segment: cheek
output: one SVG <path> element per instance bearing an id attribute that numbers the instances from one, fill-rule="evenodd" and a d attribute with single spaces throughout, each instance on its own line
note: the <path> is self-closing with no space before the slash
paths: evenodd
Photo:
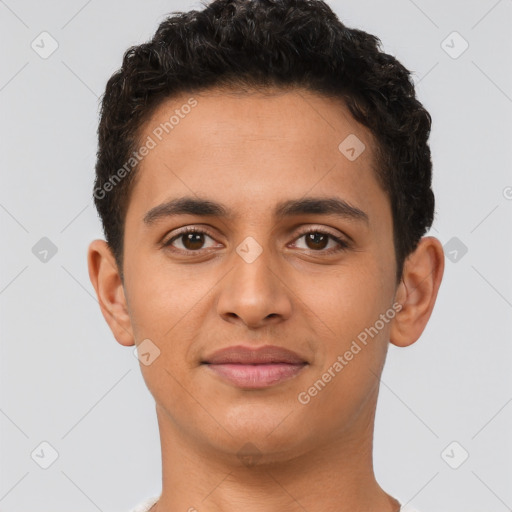
<path id="1" fill-rule="evenodd" d="M 201 278 L 194 272 L 193 265 L 183 267 L 179 269 L 165 261 L 156 263 L 148 258 L 134 258 L 127 267 L 126 278 L 126 285 L 130 300 L 130 314 L 135 334 L 137 339 L 154 338 L 156 342 L 169 342 L 188 325 L 187 318 L 194 316 L 194 310 L 208 295 L 214 284 L 213 278 L 209 279 L 206 274 Z"/>
<path id="2" fill-rule="evenodd" d="M 130 273 L 126 272 L 128 292 L 130 297 L 130 315 L 137 344 L 146 339 L 152 340 L 160 352 L 150 365 L 140 364 L 141 372 L 146 385 L 157 403 L 178 416 L 186 417 L 191 413 L 186 411 L 191 405 L 187 393 L 183 392 L 184 387 L 194 394 L 202 392 L 194 388 L 193 378 L 187 355 L 201 321 L 196 317 L 214 283 L 192 276 L 192 265 L 185 272 L 182 268 L 178 273 L 169 263 L 158 265 L 147 263 L 148 259 L 141 258 L 137 260 L 132 259 L 129 269 Z"/>
<path id="3" fill-rule="evenodd" d="M 343 339 L 357 334 L 359 330 L 374 322 L 385 309 L 391 305 L 392 292 L 385 274 L 386 270 L 368 256 L 356 264 L 350 265 L 316 281 L 316 286 L 303 290 L 303 296 L 315 313 L 336 333 L 341 335 Z"/>
<path id="4" fill-rule="evenodd" d="M 310 380 L 302 391 L 314 395 L 308 406 L 312 415 L 327 418 L 338 418 L 340 428 L 361 409 L 363 403 L 370 399 L 376 399 L 378 377 L 385 359 L 390 322 L 380 321 L 380 315 L 386 312 L 389 307 L 387 290 L 383 289 L 373 267 L 372 271 L 339 275 L 331 280 L 327 291 L 309 297 L 309 304 L 314 312 L 315 329 L 320 341 L 318 364 Z M 318 381 L 328 381 L 325 385 Z"/>
<path id="5" fill-rule="evenodd" d="M 308 304 L 314 312 L 315 323 L 318 327 L 322 343 L 324 355 L 319 362 L 322 367 L 319 372 L 333 365 L 337 360 L 338 356 L 342 356 L 346 362 L 342 372 L 347 378 L 350 374 L 350 382 L 360 385 L 371 375 L 368 370 L 378 373 L 384 360 L 389 338 L 389 331 L 392 318 L 389 314 L 383 321 L 380 316 L 391 310 L 393 292 L 391 281 L 385 270 L 377 260 L 367 261 L 356 268 L 349 268 L 332 276 L 326 282 L 322 293 L 317 292 L 309 295 Z M 336 380 L 344 380 L 344 376 Z"/>

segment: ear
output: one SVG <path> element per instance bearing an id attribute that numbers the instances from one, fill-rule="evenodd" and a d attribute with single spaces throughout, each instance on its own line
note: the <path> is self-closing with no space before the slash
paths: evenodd
<path id="1" fill-rule="evenodd" d="M 102 240 L 95 240 L 89 244 L 88 253 L 88 267 L 90 280 L 94 287 L 96 292 L 101 311 L 111 330 L 115 338 L 121 345 L 130 346 L 135 344 L 131 323 L 128 311 L 124 289 L 116 261 L 111 250 L 106 241 Z"/>
<path id="2" fill-rule="evenodd" d="M 433 237 L 422 237 L 415 251 L 408 256 L 404 264 L 404 269 L 402 279 L 397 289 L 395 300 L 403 306 L 392 321 L 390 333 L 390 342 L 397 346 L 403 347 L 411 345 L 419 339 L 431 315 L 444 272 L 444 253 L 443 248 L 439 240 Z"/>

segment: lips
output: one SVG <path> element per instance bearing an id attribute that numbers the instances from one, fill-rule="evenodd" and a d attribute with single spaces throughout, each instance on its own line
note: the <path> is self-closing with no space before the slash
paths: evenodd
<path id="1" fill-rule="evenodd" d="M 277 346 L 265 346 L 256 349 L 238 345 L 219 350 L 206 358 L 203 362 L 209 364 L 269 364 L 276 363 L 299 364 L 306 363 L 306 360 L 301 357 L 293 351 Z"/>
<path id="2" fill-rule="evenodd" d="M 239 345 L 220 350 L 205 358 L 202 363 L 217 376 L 235 386 L 246 389 L 257 389 L 272 386 L 289 379 L 300 373 L 307 364 L 306 360 L 291 350 L 276 346 L 266 346 L 256 349 Z"/>

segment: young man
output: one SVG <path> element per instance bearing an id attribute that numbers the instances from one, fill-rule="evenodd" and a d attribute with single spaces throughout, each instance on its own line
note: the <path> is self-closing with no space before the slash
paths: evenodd
<path id="1" fill-rule="evenodd" d="M 178 13 L 163 22 L 150 42 L 128 49 L 121 69 L 110 78 L 103 100 L 94 196 L 107 239 L 91 242 L 88 256 L 89 272 L 104 316 L 120 345 L 137 346 L 143 377 L 155 400 L 162 450 L 162 493 L 135 509 L 162 512 L 283 512 L 393 512 L 411 510 L 381 489 L 374 475 L 372 457 L 374 420 L 380 379 L 389 343 L 405 348 L 418 340 L 431 315 L 445 267 L 440 241 L 424 235 L 434 219 L 434 197 L 431 189 L 430 116 L 416 98 L 409 72 L 392 57 L 380 51 L 378 38 L 344 26 L 325 3 L 317 0 L 216 0 L 199 12 Z"/>

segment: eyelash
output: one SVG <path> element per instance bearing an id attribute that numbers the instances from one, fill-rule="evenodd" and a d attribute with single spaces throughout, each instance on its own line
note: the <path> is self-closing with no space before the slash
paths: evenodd
<path id="1" fill-rule="evenodd" d="M 310 233 L 320 234 L 327 236 L 339 244 L 337 248 L 332 248 L 328 250 L 303 250 L 307 252 L 314 253 L 332 254 L 344 251 L 350 248 L 350 244 L 341 238 L 338 237 L 329 232 L 322 229 L 314 228 L 313 229 L 309 228 L 300 232 L 295 239 L 295 241 Z M 163 247 L 168 248 L 174 251 L 185 253 L 195 254 L 200 253 L 204 249 L 192 250 L 185 250 L 173 248 L 171 244 L 176 240 L 190 233 L 204 234 L 213 239 L 215 238 L 206 230 L 193 227 L 185 227 L 182 231 L 175 235 L 167 241 L 162 243 Z"/>

